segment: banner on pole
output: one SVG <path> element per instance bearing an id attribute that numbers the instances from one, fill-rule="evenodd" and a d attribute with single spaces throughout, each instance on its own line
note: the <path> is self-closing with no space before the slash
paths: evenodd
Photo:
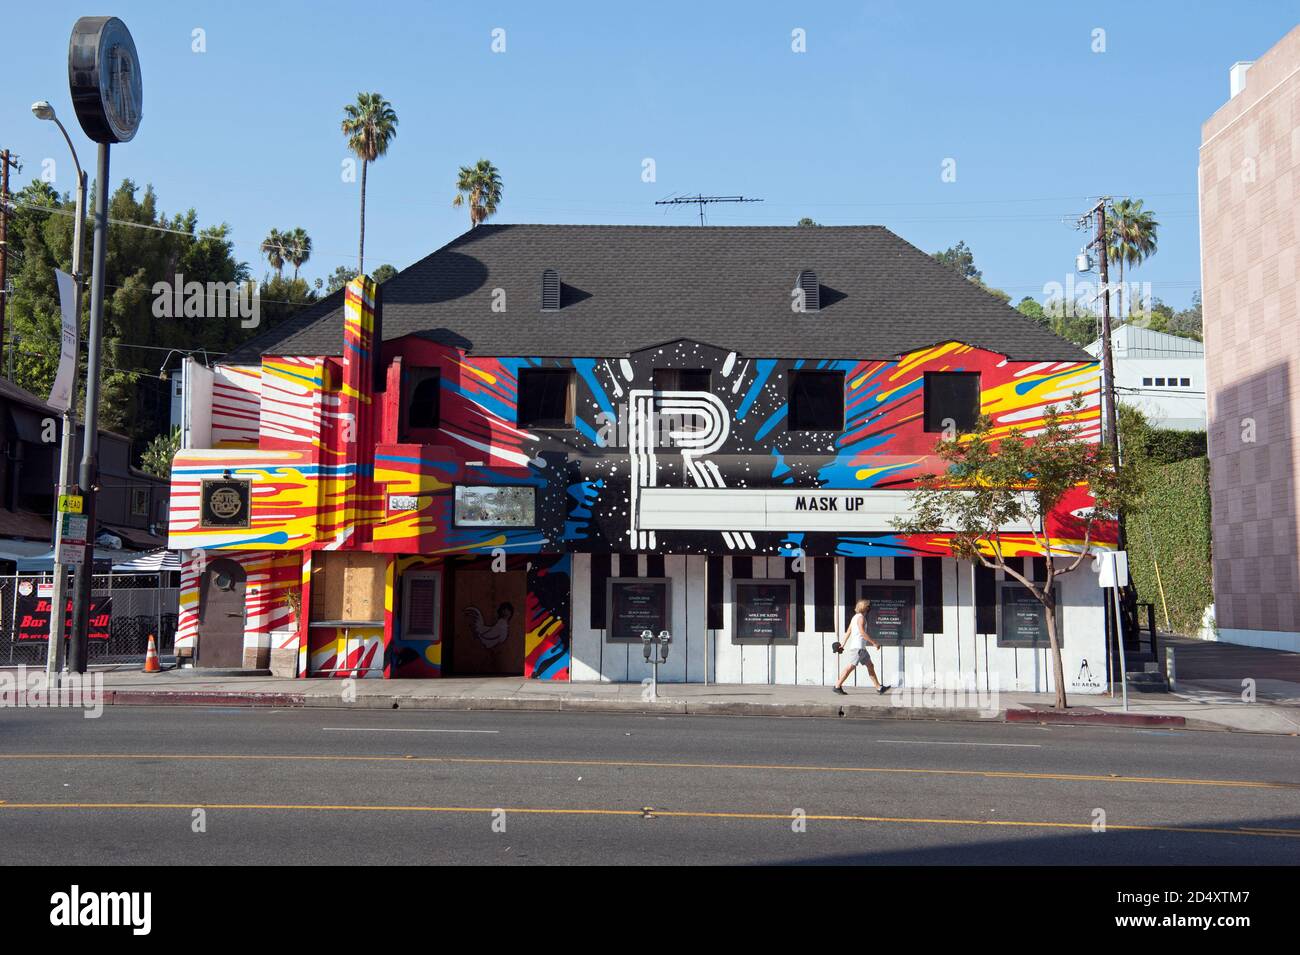
<path id="1" fill-rule="evenodd" d="M 61 309 L 61 339 L 59 363 L 48 401 L 50 405 L 62 411 L 67 410 L 71 403 L 75 371 L 75 356 L 78 326 L 77 317 L 78 306 L 75 283 L 72 276 L 60 270 L 55 270 Z"/>

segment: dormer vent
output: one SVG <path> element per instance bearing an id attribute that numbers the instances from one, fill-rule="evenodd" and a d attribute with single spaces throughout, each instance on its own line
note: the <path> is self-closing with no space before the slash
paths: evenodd
<path id="1" fill-rule="evenodd" d="M 541 307 L 543 311 L 559 311 L 561 303 L 561 285 L 558 273 L 555 269 L 548 268 L 542 272 L 542 282 Z"/>
<path id="2" fill-rule="evenodd" d="M 811 270 L 803 270 L 798 274 L 797 287 L 803 291 L 803 310 L 807 312 L 815 312 L 820 310 L 820 286 L 816 273 Z"/>

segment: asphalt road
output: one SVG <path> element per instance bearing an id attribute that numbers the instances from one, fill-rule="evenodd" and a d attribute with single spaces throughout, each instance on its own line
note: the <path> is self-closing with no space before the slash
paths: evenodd
<path id="1" fill-rule="evenodd" d="M 1300 861 L 1300 739 L 1237 734 L 967 723 L 534 713 L 110 707 L 100 719 L 84 719 L 77 710 L 0 709 L 0 862 L 36 864 L 481 863 L 713 863 L 1294 864 Z M 1093 830 L 1103 811 L 1105 831 Z"/>

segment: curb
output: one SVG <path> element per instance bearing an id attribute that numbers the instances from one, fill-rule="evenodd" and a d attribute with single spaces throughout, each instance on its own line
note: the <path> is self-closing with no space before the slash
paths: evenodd
<path id="1" fill-rule="evenodd" d="M 1172 727 L 1185 728 L 1188 720 L 1183 716 L 1124 713 L 1092 712 L 1059 712 L 1047 710 L 1019 709 L 1010 709 L 1005 712 L 1005 721 L 1011 723 L 1033 722 L 1038 723 L 1159 727 Z"/>
<path id="2" fill-rule="evenodd" d="M 824 703 L 772 703 L 699 701 L 665 698 L 652 701 L 519 697 L 434 697 L 386 695 L 361 695 L 346 705 L 334 694 L 118 690 L 105 692 L 108 705 L 238 706 L 288 708 L 340 708 L 378 710 L 569 712 L 656 715 L 694 715 L 848 719 L 890 719 L 936 721 L 1039 723 L 1187 728 L 1190 722 L 1182 716 L 1077 711 L 1061 713 L 1048 710 L 1012 709 L 986 712 L 974 709 L 939 709 Z M 1204 728 L 1220 728 L 1215 724 L 1206 724 Z"/>

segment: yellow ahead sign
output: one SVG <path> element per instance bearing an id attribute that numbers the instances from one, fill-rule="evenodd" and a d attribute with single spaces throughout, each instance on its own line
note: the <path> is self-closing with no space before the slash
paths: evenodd
<path id="1" fill-rule="evenodd" d="M 80 495 L 60 495 L 58 498 L 58 508 L 59 512 L 64 513 L 81 514 L 83 511 L 83 497 Z"/>

